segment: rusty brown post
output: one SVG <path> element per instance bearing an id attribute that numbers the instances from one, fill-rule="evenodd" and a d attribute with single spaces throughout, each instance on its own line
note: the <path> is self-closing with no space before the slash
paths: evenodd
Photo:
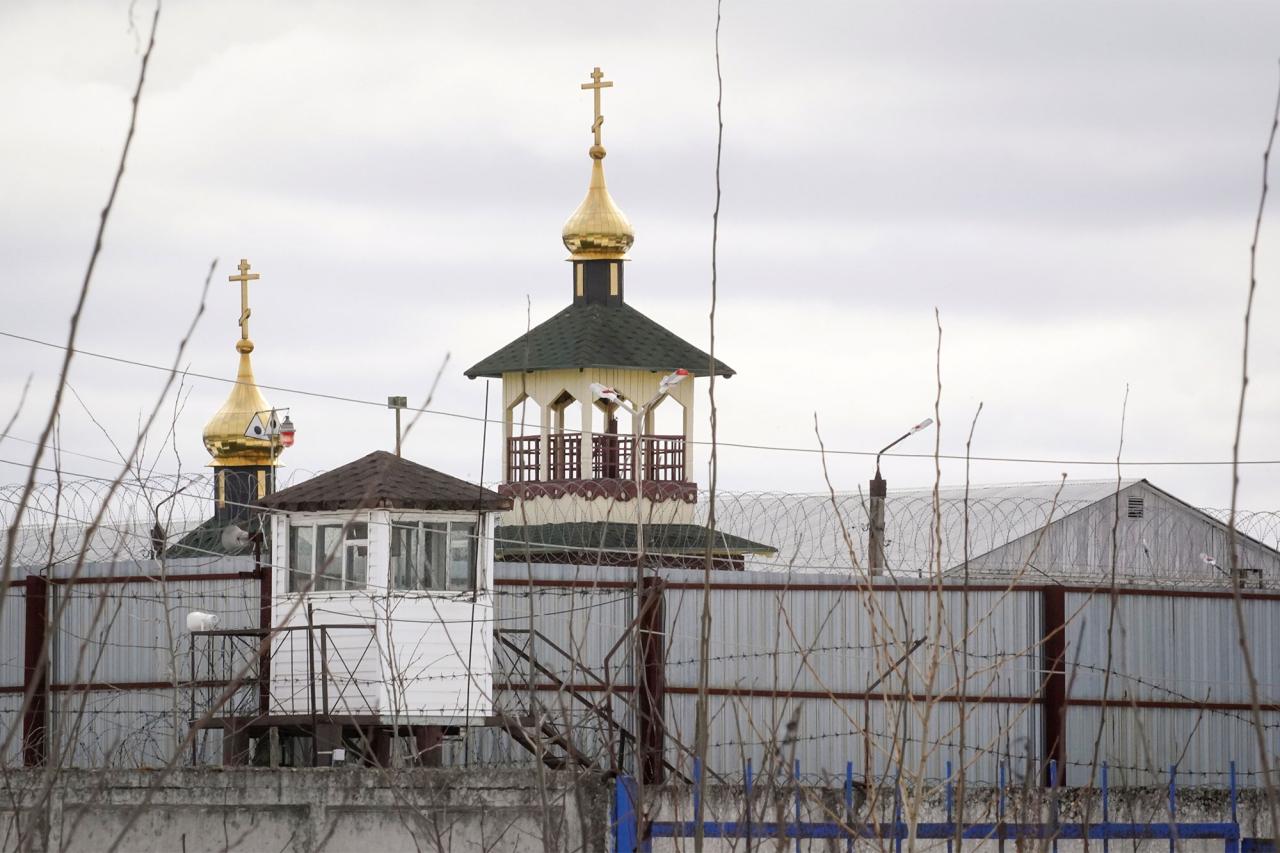
<path id="1" fill-rule="evenodd" d="M 868 560 L 869 574 L 873 576 L 883 574 L 885 567 L 884 538 L 885 531 L 884 512 L 887 493 L 887 483 L 881 476 L 877 466 L 876 476 L 870 481 L 869 501 Z"/>
<path id="2" fill-rule="evenodd" d="M 637 771 L 643 784 L 661 784 L 665 777 L 665 608 L 663 584 L 660 578 L 647 574 L 642 581 L 643 595 L 641 599 L 642 607 L 652 599 L 657 599 L 648 607 L 636 629 L 640 632 L 641 662 L 639 683 L 637 687 L 638 727 Z"/>
<path id="3" fill-rule="evenodd" d="M 1041 655 L 1043 674 L 1042 687 L 1043 741 L 1042 748 L 1044 785 L 1049 785 L 1048 761 L 1052 759 L 1057 761 L 1057 785 L 1065 787 L 1067 770 L 1065 743 L 1067 706 L 1065 603 L 1065 592 L 1061 586 L 1045 586 L 1042 591 L 1042 632 Z"/>
<path id="4" fill-rule="evenodd" d="M 255 538 L 254 547 L 255 567 L 259 580 L 260 642 L 262 646 L 259 653 L 258 691 L 259 695 L 259 714 L 266 717 L 270 712 L 270 681 L 271 643 L 268 636 L 272 626 L 272 572 L 262 561 L 262 544 L 263 536 L 260 530 Z"/>
<path id="5" fill-rule="evenodd" d="M 23 759 L 25 767 L 43 766 L 47 763 L 48 745 L 50 651 L 48 647 L 48 580 L 44 577 L 32 574 L 27 576 L 25 583 L 24 695 L 29 697 L 23 719 Z"/>

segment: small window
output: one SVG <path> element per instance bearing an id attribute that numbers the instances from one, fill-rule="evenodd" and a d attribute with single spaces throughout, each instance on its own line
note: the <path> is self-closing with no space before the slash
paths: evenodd
<path id="1" fill-rule="evenodd" d="M 309 587 L 314 591 L 332 591 L 364 588 L 367 582 L 368 556 L 368 523 L 347 524 L 344 542 L 344 526 L 340 524 L 294 524 L 290 530 L 289 573 L 289 592 L 301 592 Z"/>
<path id="2" fill-rule="evenodd" d="M 290 529 L 289 552 L 290 556 L 288 590 L 292 592 L 298 592 L 305 588 L 310 581 L 314 570 L 314 549 L 315 537 L 314 528 L 310 526 L 294 526 Z"/>
<path id="3" fill-rule="evenodd" d="M 475 522 L 415 522 L 399 521 L 392 524 L 390 585 L 397 590 L 438 591 L 469 591 L 475 587 L 477 553 L 476 526 Z"/>

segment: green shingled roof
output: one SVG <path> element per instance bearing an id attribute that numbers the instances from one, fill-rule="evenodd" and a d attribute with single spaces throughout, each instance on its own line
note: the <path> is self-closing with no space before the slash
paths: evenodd
<path id="1" fill-rule="evenodd" d="M 507 372 L 572 368 L 614 368 L 668 371 L 683 367 L 695 376 L 710 376 L 708 354 L 685 341 L 625 303 L 611 304 L 574 303 L 464 372 L 467 377 L 498 377 Z M 714 373 L 728 378 L 735 372 L 717 359 Z"/>
<path id="2" fill-rule="evenodd" d="M 569 522 L 537 525 L 500 525 L 495 530 L 495 551 L 498 558 L 519 558 L 527 554 L 561 553 L 568 551 L 634 551 L 636 546 L 635 524 L 616 522 Z M 652 555 L 695 556 L 705 554 L 707 530 L 704 526 L 692 524 L 652 524 L 644 526 L 646 548 Z M 719 531 L 714 531 L 712 550 L 715 555 L 774 554 L 773 547 Z"/>

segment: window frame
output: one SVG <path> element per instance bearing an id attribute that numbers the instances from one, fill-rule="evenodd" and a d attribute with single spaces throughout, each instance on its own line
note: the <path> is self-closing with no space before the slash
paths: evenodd
<path id="1" fill-rule="evenodd" d="M 405 595 L 438 595 L 461 596 L 484 592 L 487 577 L 484 571 L 488 522 L 488 513 L 478 520 L 476 513 L 409 513 L 399 512 L 389 514 L 387 578 L 388 594 Z M 397 527 L 414 526 L 418 532 L 415 549 L 420 562 L 415 574 L 421 575 L 425 570 L 426 537 L 422 533 L 424 526 L 445 524 L 444 565 L 438 569 L 442 574 L 443 586 L 428 588 L 419 587 L 403 588 L 397 586 L 396 571 L 392 550 Z M 471 549 L 469 570 L 469 583 L 465 586 L 451 586 L 452 555 L 455 525 L 470 526 Z"/>
<path id="2" fill-rule="evenodd" d="M 311 588 L 305 594 L 316 595 L 363 593 L 369 589 L 369 567 L 374 558 L 368 529 L 374 523 L 368 512 L 351 516 L 308 515 L 286 519 L 287 531 L 287 550 L 284 568 L 286 575 L 285 593 L 289 595 L 301 595 L 308 580 L 302 577 L 302 571 L 296 568 L 298 556 L 294 549 L 298 536 L 295 530 L 308 529 L 311 549 L 309 573 Z M 340 574 L 325 573 L 320 575 L 319 570 L 327 562 L 323 553 L 324 539 L 320 531 L 326 528 L 337 528 L 338 534 L 334 558 L 340 565 Z M 352 561 L 348 559 L 351 547 L 363 547 L 365 552 L 364 577 L 357 582 L 352 579 Z M 337 586 L 325 588 L 320 585 L 326 581 L 336 582 Z M 353 536 L 363 526 L 363 538 Z"/>

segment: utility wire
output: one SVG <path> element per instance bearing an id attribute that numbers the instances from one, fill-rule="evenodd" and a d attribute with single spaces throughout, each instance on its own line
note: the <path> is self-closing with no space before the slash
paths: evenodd
<path id="1" fill-rule="evenodd" d="M 1048 458 L 1006 456 L 968 456 L 961 454 L 937 454 L 935 458 L 962 461 L 1114 467 L 1117 463 L 1129 467 L 1184 466 L 1231 466 L 1232 460 L 1146 460 L 1130 461 Z M 828 449 L 724 441 L 719 439 L 716 446 L 758 451 L 781 452 L 873 457 L 878 455 L 876 451 Z M 258 388 L 281 393 L 376 407 L 384 410 L 385 402 L 315 391 L 255 383 Z M 169 373 L 169 367 L 77 348 L 73 351 L 78 355 Z M 476 422 L 504 423 L 500 420 L 437 409 L 409 407 L 411 411 Z M 65 345 L 1 330 L 1 336 L 54 349 L 65 350 Z M 184 376 L 231 384 L 241 384 L 235 379 L 186 370 L 181 372 Z M 933 459 L 934 453 L 891 452 L 882 454 L 887 457 Z M 1280 465 L 1280 459 L 1240 460 L 1238 465 Z M 710 445 L 709 441 L 692 441 L 694 445 Z"/>

